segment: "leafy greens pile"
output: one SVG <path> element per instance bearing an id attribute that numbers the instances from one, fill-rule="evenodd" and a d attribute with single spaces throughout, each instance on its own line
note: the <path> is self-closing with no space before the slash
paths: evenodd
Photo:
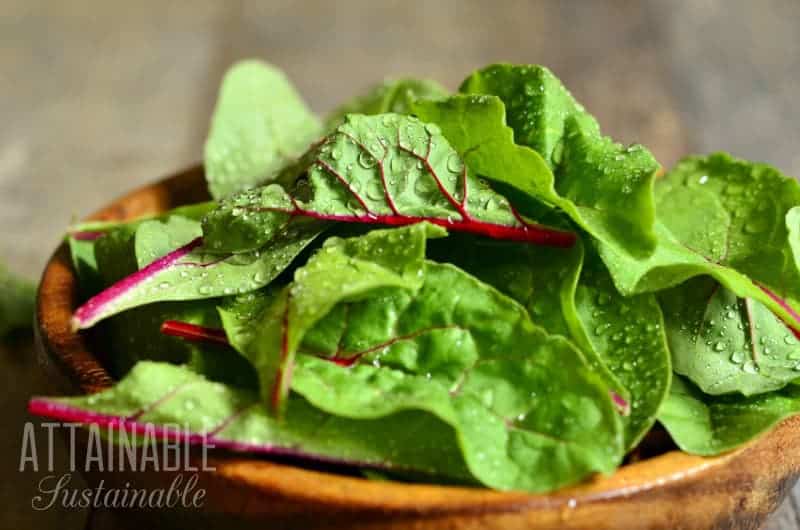
<path id="1" fill-rule="evenodd" d="M 647 148 L 615 144 L 547 68 L 537 66 L 493 65 L 471 74 L 454 95 L 432 81 L 409 79 L 386 83 L 335 110 L 324 123 L 311 113 L 282 73 L 264 63 L 249 61 L 234 66 L 224 79 L 206 147 L 205 168 L 212 201 L 129 223 L 89 223 L 72 227 L 67 240 L 87 301 L 73 313 L 76 330 L 99 325 L 115 351 L 112 369 L 122 380 L 110 390 L 87 397 L 33 399 L 33 413 L 138 432 L 154 422 L 165 437 L 173 423 L 190 426 L 189 444 L 204 439 L 222 447 L 378 468 L 406 477 L 544 493 L 617 468 L 659 421 L 683 451 L 710 456 L 739 446 L 800 409 L 800 341 L 800 185 L 771 167 L 720 154 L 689 158 L 657 180 L 658 164 Z"/>

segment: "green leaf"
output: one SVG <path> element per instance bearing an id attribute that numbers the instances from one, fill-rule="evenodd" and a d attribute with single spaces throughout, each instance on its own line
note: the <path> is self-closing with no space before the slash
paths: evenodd
<path id="1" fill-rule="evenodd" d="M 433 121 L 441 126 L 446 136 L 478 174 L 510 187 L 513 192 L 512 200 L 522 208 L 532 197 L 563 210 L 571 219 L 597 239 L 637 256 L 647 256 L 655 247 L 653 189 L 654 176 L 659 166 L 649 151 L 638 145 L 625 147 L 602 135 L 594 119 L 577 103 L 554 75 L 544 67 L 536 66 L 493 65 L 475 73 L 462 84 L 461 91 L 484 96 L 462 96 L 439 102 L 422 102 L 414 108 L 422 119 Z M 523 211 L 536 212 L 529 204 Z"/>
<path id="2" fill-rule="evenodd" d="M 630 415 L 624 418 L 626 433 L 626 448 L 631 449 L 637 445 L 655 423 L 656 416 L 669 391 L 672 370 L 661 310 L 654 294 L 645 294 L 629 297 L 622 297 L 614 286 L 608 271 L 594 253 L 589 252 L 575 292 L 575 305 L 581 330 L 575 330 L 576 336 L 582 332 L 602 362 L 625 388 L 630 398 Z"/>
<path id="3" fill-rule="evenodd" d="M 347 114 L 358 114 L 371 115 L 389 113 L 410 114 L 412 107 L 411 103 L 417 99 L 442 98 L 448 96 L 448 91 L 438 83 L 432 80 L 407 78 L 408 79 L 389 80 L 373 87 L 366 93 L 355 98 L 332 111 L 325 121 L 325 130 L 332 131 L 343 123 Z"/>
<path id="4" fill-rule="evenodd" d="M 341 335 L 329 334 L 327 352 L 336 349 L 331 357 L 349 368 L 312 355 L 298 355 L 291 389 L 327 412 L 351 418 L 374 419 L 405 410 L 426 410 L 454 426 L 468 467 L 481 483 L 495 488 L 545 492 L 578 481 L 595 472 L 611 472 L 619 462 L 623 450 L 619 418 L 610 400 L 608 390 L 586 365 L 580 352 L 562 337 L 550 336 L 531 322 L 524 307 L 453 266 L 427 262 L 424 286 L 416 293 L 398 289 L 378 297 L 346 305 L 347 309 L 330 313 L 341 325 L 326 324 L 326 329 L 342 329 Z"/>
<path id="5" fill-rule="evenodd" d="M 76 310 L 73 316 L 73 325 L 78 329 L 88 328 L 103 319 L 132 308 L 157 302 L 199 300 L 253 291 L 267 285 L 290 265 L 297 255 L 320 233 L 322 226 L 315 220 L 297 219 L 280 230 L 272 240 L 258 250 L 240 254 L 221 254 L 209 252 L 202 243 L 202 238 L 197 238 L 165 255 L 161 255 L 181 235 L 187 235 L 189 227 L 184 220 L 179 227 L 173 222 L 150 221 L 136 228 L 136 252 L 149 257 L 160 255 L 160 257 L 143 268 L 123 278 L 92 298 Z M 111 261 L 107 267 L 134 268 Z M 199 223 L 193 222 L 193 233 L 198 233 Z M 97 241 L 100 246 L 105 237 Z"/>
<path id="6" fill-rule="evenodd" d="M 80 295 L 84 300 L 103 289 L 103 281 L 95 259 L 95 244 L 97 239 L 94 235 L 90 237 L 77 237 L 73 235 L 66 236 L 66 242 L 69 249 L 72 265 L 78 280 Z"/>
<path id="7" fill-rule="evenodd" d="M 535 212 L 534 217 L 542 218 L 546 209 L 537 200 L 562 210 L 577 224 L 597 239 L 637 254 L 646 254 L 654 246 L 653 221 L 654 212 L 652 190 L 653 175 L 657 166 L 648 152 L 637 147 L 625 149 L 598 135 L 590 135 L 576 130 L 564 141 L 564 157 L 554 173 L 543 158 L 531 148 L 514 143 L 514 131 L 506 125 L 505 107 L 499 98 L 491 96 L 466 96 L 462 95 L 439 101 L 422 101 L 414 104 L 415 111 L 421 118 L 441 126 L 443 133 L 475 173 L 510 188 L 509 197 L 526 212 Z M 566 127 L 572 131 L 571 121 Z"/>
<path id="8" fill-rule="evenodd" d="M 766 432 L 782 420 L 800 412 L 800 386 L 790 385 L 781 390 L 752 397 L 744 397 L 739 395 L 721 396 L 708 396 L 680 377 L 674 377 L 670 393 L 662 408 L 658 418 L 676 443 L 684 451 L 692 454 L 711 456 L 732 450 Z"/>
<path id="9" fill-rule="evenodd" d="M 432 243 L 429 256 L 436 261 L 454 264 L 523 305 L 536 325 L 543 327 L 548 333 L 569 338 L 580 348 L 590 366 L 605 380 L 609 388 L 628 400 L 628 392 L 610 371 L 592 346 L 587 332 L 579 321 L 575 297 L 584 257 L 583 245 L 579 243 L 568 249 L 559 249 L 489 240 L 476 240 L 464 236 L 452 235 L 446 239 Z"/>
<path id="10" fill-rule="evenodd" d="M 425 220 L 453 231 L 463 231 L 497 238 L 565 246 L 574 243 L 574 234 L 535 225 L 524 220 L 516 213 L 505 198 L 492 190 L 469 171 L 436 126 L 421 122 L 415 118 L 393 114 L 375 116 L 349 115 L 347 121 L 305 156 L 307 173 L 286 187 L 276 184 L 244 192 L 221 202 L 220 207 L 208 215 L 203 224 L 204 237 L 209 247 L 217 251 L 242 252 L 262 245 L 293 216 L 304 216 L 322 220 L 364 224 L 405 225 Z"/>
<path id="11" fill-rule="evenodd" d="M 33 284 L 12 274 L 4 265 L 0 263 L 0 339 L 4 338 L 9 332 L 20 329 L 30 329 L 33 324 L 36 289 Z"/>
<path id="12" fill-rule="evenodd" d="M 668 392 L 671 371 L 661 312 L 655 297 L 649 294 L 625 298 L 618 293 L 601 261 L 590 250 L 585 264 L 582 244 L 566 250 L 490 241 L 469 241 L 452 237 L 432 245 L 434 259 L 453 263 L 510 296 L 526 307 L 534 323 L 541 326 L 550 333 L 565 336 L 578 345 L 592 370 L 604 380 L 608 387 L 631 404 L 629 414 L 624 417 L 627 450 L 634 447 L 653 425 L 658 409 Z"/>
<path id="13" fill-rule="evenodd" d="M 614 279 L 616 287 L 625 295 L 662 290 L 679 284 L 697 275 L 711 275 L 738 296 L 758 300 L 795 327 L 800 327 L 800 317 L 797 313 L 800 279 L 788 235 L 787 216 L 793 205 L 800 203 L 800 185 L 769 166 L 734 159 L 724 154 L 715 154 L 705 158 L 688 158 L 671 171 L 656 188 L 658 246 L 649 258 L 639 259 L 601 242 L 598 249 Z"/>
<path id="14" fill-rule="evenodd" d="M 71 237 L 88 241 L 92 241 L 113 230 L 123 227 L 134 228 L 146 221 L 165 221 L 172 217 L 180 217 L 192 220 L 199 221 L 209 212 L 218 206 L 214 200 L 180 206 L 157 214 L 144 215 L 137 218 L 123 221 L 84 221 L 70 225 L 67 231 L 68 238 Z"/>
<path id="15" fill-rule="evenodd" d="M 236 64 L 227 72 L 223 80 L 205 148 L 205 170 L 211 196 L 221 198 L 268 181 L 305 151 L 321 132 L 320 122 L 311 112 L 283 73 L 269 64 L 254 60 L 246 60 Z"/>
<path id="16" fill-rule="evenodd" d="M 95 247 L 97 242 L 108 234 L 119 230 L 126 234 L 125 239 L 129 238 L 140 225 L 148 221 L 166 221 L 172 218 L 182 218 L 199 221 L 211 210 L 216 207 L 216 203 L 212 201 L 181 206 L 160 214 L 144 216 L 136 219 L 125 221 L 86 221 L 71 225 L 67 232 L 66 241 L 69 248 L 73 267 L 77 275 L 80 286 L 81 296 L 85 299 L 99 292 L 106 286 L 95 259 Z"/>
<path id="17" fill-rule="evenodd" d="M 788 240 L 794 261 L 794 267 L 800 271 L 800 206 L 796 206 L 791 208 L 790 208 L 786 214 L 786 226 L 788 233 Z"/>
<path id="18" fill-rule="evenodd" d="M 104 428 L 125 431 L 158 439 L 167 438 L 190 444 L 204 443 L 223 449 L 268 455 L 301 457 L 319 461 L 425 474 L 429 480 L 442 478 L 474 484 L 457 447 L 452 428 L 432 415 L 413 411 L 404 411 L 376 420 L 353 420 L 326 414 L 294 394 L 289 401 L 287 415 L 281 422 L 268 415 L 255 392 L 209 381 L 185 368 L 162 363 L 140 362 L 122 381 L 102 393 L 72 398 L 34 398 L 28 408 L 35 414 L 61 420 L 88 423 Z"/>
<path id="19" fill-rule="evenodd" d="M 529 146 L 539 153 L 552 168 L 556 168 L 561 162 L 560 145 L 567 135 L 567 123 L 573 119 L 583 129 L 597 132 L 599 128 L 597 123 L 573 97 L 553 73 L 545 67 L 536 65 L 495 64 L 476 71 L 463 82 L 459 90 L 463 93 L 494 95 L 499 97 L 506 106 L 509 126 L 514 130 L 517 142 L 521 145 Z"/>
<path id="20" fill-rule="evenodd" d="M 376 230 L 360 237 L 346 239 L 330 238 L 306 265 L 296 270 L 293 284 L 275 293 L 270 304 L 255 314 L 249 299 L 244 299 L 244 306 L 220 309 L 223 324 L 231 344 L 253 364 L 258 375 L 263 398 L 276 412 L 280 412 L 289 388 L 291 368 L 296 351 L 306 333 L 339 303 L 357 299 L 382 288 L 418 289 L 422 282 L 426 239 L 445 236 L 446 232 L 439 227 L 423 223 L 399 229 Z"/>
<path id="21" fill-rule="evenodd" d="M 692 279 L 675 288 L 658 294 L 664 311 L 675 371 L 689 379 L 705 393 L 714 395 L 738 392 L 747 396 L 779 389 L 800 376 L 800 346 L 791 330 L 767 308 L 757 300 L 739 297 L 709 277 L 705 276 Z"/>
<path id="22" fill-rule="evenodd" d="M 109 369 L 118 377 L 128 372 L 139 360 L 164 361 L 179 364 L 189 364 L 192 368 L 213 380 L 223 381 L 240 386 L 256 386 L 253 369 L 238 356 L 220 348 L 181 340 L 161 334 L 160 330 L 164 321 L 173 320 L 209 327 L 221 326 L 216 307 L 219 301 L 211 299 L 188 302 L 164 302 L 145 305 L 114 316 L 105 322 L 100 332 L 113 351 L 108 357 Z M 147 221 L 133 225 L 124 225 L 112 230 L 95 242 L 94 257 L 103 277 L 103 286 L 107 286 L 146 266 L 197 237 L 200 230 L 199 223 L 174 215 L 165 221 Z"/>

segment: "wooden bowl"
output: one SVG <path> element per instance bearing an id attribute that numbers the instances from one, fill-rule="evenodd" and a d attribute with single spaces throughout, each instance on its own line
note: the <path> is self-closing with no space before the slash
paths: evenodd
<path id="1" fill-rule="evenodd" d="M 743 449 L 715 458 L 701 458 L 673 451 L 621 467 L 613 476 L 597 477 L 582 484 L 547 496 L 472 488 L 380 482 L 230 453 L 214 454 L 211 461 L 217 471 L 200 473 L 198 485 L 208 493 L 201 509 L 126 512 L 124 520 L 150 525 L 207 528 L 331 529 L 414 530 L 541 529 L 755 529 L 775 509 L 797 480 L 800 464 L 800 418 L 792 418 Z M 113 380 L 99 360 L 100 353 L 86 335 L 70 332 L 69 319 L 77 303 L 77 283 L 64 245 L 55 252 L 44 272 L 38 296 L 37 348 L 55 383 L 52 392 L 91 393 L 107 388 Z M 193 168 L 129 194 L 94 214 L 90 219 L 127 219 L 206 199 L 202 168 Z M 92 486 L 104 479 L 106 487 L 122 487 L 126 482 L 145 488 L 163 488 L 173 480 L 170 473 L 114 473 L 88 473 L 85 478 Z"/>

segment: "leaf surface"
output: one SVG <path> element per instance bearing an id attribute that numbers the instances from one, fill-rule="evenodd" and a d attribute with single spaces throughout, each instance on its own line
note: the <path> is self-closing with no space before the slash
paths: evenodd
<path id="1" fill-rule="evenodd" d="M 800 345 L 791 330 L 763 304 L 751 298 L 740 298 L 710 277 L 705 276 L 692 279 L 675 288 L 659 293 L 659 298 L 664 309 L 675 372 L 685 376 L 707 394 L 717 395 L 737 392 L 747 396 L 777 390 L 800 376 Z"/>
<path id="2" fill-rule="evenodd" d="M 339 303 L 363 297 L 380 288 L 418 289 L 421 285 L 424 272 L 425 242 L 428 237 L 443 237 L 447 233 L 437 226 L 422 223 L 398 229 L 375 230 L 363 236 L 348 239 L 330 238 L 316 254 L 310 258 L 307 264 L 296 271 L 291 285 L 274 293 L 271 302 L 261 310 L 255 313 L 247 298 L 240 305 L 220 311 L 226 332 L 232 345 L 253 364 L 258 375 L 263 398 L 276 412 L 280 413 L 288 393 L 295 353 L 305 335 Z"/>
<path id="3" fill-rule="evenodd" d="M 662 290 L 679 284 L 697 275 L 710 275 L 738 296 L 758 300 L 795 328 L 800 328 L 797 301 L 800 294 L 800 279 L 789 239 L 787 216 L 793 204 L 800 202 L 800 185 L 769 166 L 742 161 L 720 153 L 705 158 L 693 157 L 681 162 L 656 186 L 658 247 L 649 258 L 639 259 L 601 243 L 598 250 L 613 276 L 616 287 L 625 295 Z"/>
<path id="4" fill-rule="evenodd" d="M 524 205 L 524 196 L 534 197 L 564 211 L 577 224 L 601 241 L 636 256 L 646 256 L 655 248 L 653 186 L 655 173 L 660 167 L 649 151 L 638 145 L 625 147 L 602 135 L 596 122 L 571 95 L 549 70 L 541 66 L 500 64 L 488 67 L 473 74 L 462 84 L 461 91 L 484 96 L 462 96 L 439 102 L 422 102 L 417 109 L 423 119 L 429 119 L 441 125 L 447 137 L 475 168 L 478 174 L 506 185 L 517 192 L 511 199 Z"/>
<path id="5" fill-rule="evenodd" d="M 326 130 L 331 131 L 343 123 L 347 114 L 358 114 L 371 115 L 388 113 L 411 114 L 412 104 L 417 99 L 436 99 L 448 96 L 448 91 L 437 82 L 425 79 L 406 78 L 397 80 L 389 80 L 373 87 L 365 93 L 342 105 L 333 111 L 326 119 Z"/>
<path id="6" fill-rule="evenodd" d="M 569 249 L 559 249 L 490 241 L 476 243 L 452 238 L 433 243 L 433 259 L 454 263 L 513 298 L 525 306 L 534 322 L 552 334 L 558 334 L 570 339 L 580 348 L 592 370 L 600 376 L 612 390 L 630 404 L 624 409 L 626 448 L 633 448 L 655 422 L 656 414 L 668 391 L 671 371 L 661 312 L 655 297 L 649 294 L 625 298 L 616 291 L 605 267 L 590 249 L 585 261 L 582 244 Z"/>
<path id="7" fill-rule="evenodd" d="M 227 72 L 223 80 L 205 147 L 204 164 L 210 193 L 215 198 L 221 198 L 268 181 L 303 153 L 321 132 L 321 125 L 282 72 L 269 64 L 254 60 L 246 60 L 236 64 Z"/>
<path id="8" fill-rule="evenodd" d="M 496 488 L 543 491 L 574 482 L 594 472 L 609 472 L 619 463 L 623 443 L 619 420 L 605 385 L 589 369 L 579 351 L 563 338 L 549 335 L 532 323 L 525 308 L 455 267 L 430 261 L 425 264 L 424 283 L 418 291 L 400 288 L 373 291 L 370 297 L 334 306 L 301 341 L 292 378 L 292 390 L 328 413 L 355 419 L 374 419 L 406 410 L 424 410 L 454 426 L 468 467 L 480 482 Z M 237 333 L 233 326 L 251 329 L 252 304 L 243 313 L 234 309 L 222 317 L 232 342 Z M 259 333 L 270 327 L 281 330 L 280 319 L 257 317 Z"/>
<path id="9" fill-rule="evenodd" d="M 781 390 L 751 397 L 744 397 L 740 395 L 718 396 L 707 396 L 681 377 L 674 377 L 670 393 L 660 412 L 659 419 L 679 447 L 685 452 L 705 456 L 712 456 L 732 450 L 766 432 L 782 420 L 800 412 L 800 385 L 789 385 Z"/>
<path id="10" fill-rule="evenodd" d="M 256 392 L 212 382 L 186 368 L 163 363 L 143 361 L 111 389 L 95 395 L 70 398 L 33 398 L 28 409 L 34 414 L 64 421 L 96 424 L 102 428 L 133 433 L 158 440 L 168 439 L 190 444 L 212 444 L 218 448 L 247 453 L 299 457 L 318 461 L 420 473 L 462 482 L 474 483 L 455 444 L 453 429 L 431 415 L 417 412 L 402 412 L 377 420 L 354 420 L 333 416 L 311 406 L 299 396 L 291 396 L 287 416 L 280 422 L 267 414 Z"/>
<path id="11" fill-rule="evenodd" d="M 162 302 L 143 305 L 113 316 L 103 323 L 99 332 L 113 348 L 113 355 L 108 355 L 107 362 L 112 373 L 118 377 L 125 375 L 140 359 L 186 364 L 213 380 L 255 388 L 257 384 L 252 369 L 247 362 L 227 349 L 179 340 L 163 335 L 160 330 L 165 320 L 174 320 L 211 328 L 221 326 L 217 310 L 218 300 L 211 299 L 186 302 Z M 149 220 L 135 225 L 123 225 L 111 230 L 94 242 L 94 257 L 101 276 L 101 287 L 110 285 L 151 263 L 197 237 L 200 228 L 198 222 L 174 216 L 162 221 Z"/>
<path id="12" fill-rule="evenodd" d="M 453 231 L 461 231 L 496 238 L 567 247 L 575 242 L 575 234 L 537 225 L 522 218 L 502 195 L 495 192 L 472 174 L 435 125 L 426 124 L 414 118 L 395 114 L 384 114 L 375 116 L 350 115 L 347 121 L 304 157 L 307 171 L 292 180 L 244 192 L 221 202 L 219 208 L 208 215 L 202 226 L 208 246 L 218 252 L 239 252 L 259 247 L 272 238 L 276 229 L 293 217 L 302 216 L 328 221 L 397 226 L 427 221 Z"/>
<path id="13" fill-rule="evenodd" d="M 280 229 L 273 239 L 258 250 L 239 254 L 210 253 L 200 237 L 161 256 L 142 268 L 118 281 L 90 299 L 76 310 L 73 316 L 73 326 L 77 329 L 88 328 L 103 319 L 131 308 L 157 302 L 199 300 L 252 291 L 267 285 L 291 263 L 294 259 L 323 229 L 318 222 L 298 219 Z M 168 225 L 153 229 L 154 224 L 136 228 L 136 242 L 144 253 L 160 254 L 175 236 Z M 194 231 L 199 230 L 199 224 L 194 222 Z M 181 226 L 180 231 L 186 230 L 187 226 Z"/>

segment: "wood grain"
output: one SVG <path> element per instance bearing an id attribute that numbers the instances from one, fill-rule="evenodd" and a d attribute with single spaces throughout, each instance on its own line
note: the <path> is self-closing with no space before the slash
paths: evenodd
<path id="1" fill-rule="evenodd" d="M 599 118 L 606 131 L 622 140 L 646 143 L 667 166 L 687 151 L 730 150 L 739 155 L 770 161 L 792 174 L 800 174 L 800 100 L 796 97 L 800 75 L 800 4 L 796 0 L 546 1 L 389 0 L 291 1 L 204 0 L 169 2 L 106 2 L 87 0 L 65 3 L 42 0 L 4 0 L 0 16 L 0 117 L 0 256 L 18 272 L 36 277 L 67 223 L 132 188 L 198 160 L 219 77 L 232 59 L 259 55 L 287 69 L 316 111 L 324 112 L 350 94 L 387 75 L 413 74 L 438 78 L 453 88 L 468 70 L 496 60 L 545 63 L 552 67 Z M 48 381 L 33 375 L 33 362 L 14 362 L 15 356 L 30 354 L 30 345 L 0 348 L 3 371 L 13 390 L 2 397 L 10 426 L 25 421 L 24 400 L 27 393 L 53 391 Z M 0 514 L 0 528 L 49 528 L 55 518 L 30 512 L 30 489 L 15 487 L 18 481 L 32 485 L 36 478 L 16 475 L 18 454 L 12 454 L 6 468 L 13 479 L 1 481 L 0 497 L 9 515 Z M 770 530 L 799 528 L 795 501 L 779 511 Z"/>

